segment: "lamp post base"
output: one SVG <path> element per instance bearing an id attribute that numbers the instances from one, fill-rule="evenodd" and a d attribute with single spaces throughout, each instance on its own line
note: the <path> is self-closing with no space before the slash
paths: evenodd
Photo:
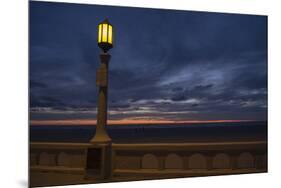
<path id="1" fill-rule="evenodd" d="M 100 140 L 94 140 L 91 144 L 87 151 L 87 161 L 85 178 L 88 179 L 110 179 L 112 175 L 112 148 L 111 139 L 110 141 Z"/>
<path id="2" fill-rule="evenodd" d="M 111 138 L 107 135 L 99 136 L 100 135 L 95 135 L 95 137 L 90 140 L 90 143 L 94 144 L 97 143 L 111 143 L 112 142 Z"/>
<path id="3" fill-rule="evenodd" d="M 97 130 L 95 135 L 90 141 L 91 146 L 88 148 L 87 153 L 87 168 L 86 179 L 110 179 L 112 174 L 111 164 L 112 162 L 112 141 L 110 137 L 108 135 L 104 127 L 105 126 L 100 126 Z"/>

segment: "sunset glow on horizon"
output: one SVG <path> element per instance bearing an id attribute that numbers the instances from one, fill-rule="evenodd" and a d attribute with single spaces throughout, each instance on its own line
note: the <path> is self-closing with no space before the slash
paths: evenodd
<path id="1" fill-rule="evenodd" d="M 129 120 L 123 119 L 125 120 L 108 120 L 108 125 L 135 125 L 144 124 L 148 125 L 153 124 L 153 125 L 158 124 L 181 124 L 200 123 L 220 123 L 239 122 L 247 122 L 256 121 L 254 120 L 195 120 L 181 121 L 161 120 Z M 96 125 L 96 120 L 94 119 L 85 120 L 81 119 L 77 119 L 75 120 L 32 120 L 30 121 L 30 125 L 62 125 L 60 126 L 67 125 L 78 125 L 76 126 L 83 125 Z"/>

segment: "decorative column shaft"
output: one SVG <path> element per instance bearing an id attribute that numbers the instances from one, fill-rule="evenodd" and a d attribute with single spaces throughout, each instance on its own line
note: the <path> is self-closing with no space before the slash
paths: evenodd
<path id="1" fill-rule="evenodd" d="M 111 138 L 109 137 L 105 128 L 107 124 L 107 100 L 108 80 L 108 67 L 109 61 L 111 56 L 107 53 L 102 53 L 100 56 L 101 63 L 96 76 L 96 84 L 99 88 L 98 99 L 97 119 L 96 132 L 94 138 L 90 141 L 93 142 L 98 143 L 103 142 L 101 143 L 107 142 L 111 142 Z"/>

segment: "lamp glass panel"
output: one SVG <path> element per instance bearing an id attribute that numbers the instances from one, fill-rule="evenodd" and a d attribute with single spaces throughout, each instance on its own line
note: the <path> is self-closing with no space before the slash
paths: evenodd
<path id="1" fill-rule="evenodd" d="M 108 32 L 108 43 L 112 44 L 112 27 L 113 26 L 109 25 Z"/>
<path id="2" fill-rule="evenodd" d="M 102 42 L 101 41 L 101 37 L 102 39 L 101 35 L 102 37 L 102 24 L 99 24 L 98 33 L 98 43 Z"/>
<path id="3" fill-rule="evenodd" d="M 107 42 L 107 36 L 108 28 L 108 24 L 102 24 L 102 42 Z"/>

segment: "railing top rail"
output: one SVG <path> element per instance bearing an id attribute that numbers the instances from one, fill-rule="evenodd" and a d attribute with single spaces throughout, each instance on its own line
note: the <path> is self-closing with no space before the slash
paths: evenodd
<path id="1" fill-rule="evenodd" d="M 195 146 L 208 145 L 239 145 L 256 144 L 267 144 L 267 142 L 265 141 L 242 141 L 244 142 L 238 141 L 235 141 L 231 142 L 199 142 L 181 143 L 132 143 L 128 144 L 122 143 L 114 143 L 111 145 L 116 146 L 134 146 L 132 147 L 148 146 L 152 145 L 157 146 L 192 146 L 197 145 Z"/>
<path id="2" fill-rule="evenodd" d="M 162 150 L 166 149 L 170 151 L 171 150 L 180 150 L 191 149 L 198 150 L 196 149 L 213 150 L 228 150 L 249 149 L 266 149 L 267 147 L 267 142 L 265 141 L 249 141 L 247 142 L 216 142 L 196 143 L 149 143 L 129 144 L 112 144 L 113 149 L 118 150 Z"/>
<path id="3" fill-rule="evenodd" d="M 43 149 L 41 148 L 52 149 L 83 149 L 87 148 L 92 145 L 89 143 L 72 143 L 56 142 L 31 142 L 30 144 L 30 148 L 35 149 Z"/>
<path id="4" fill-rule="evenodd" d="M 112 148 L 115 150 L 169 150 L 167 151 L 176 150 L 207 150 L 205 151 L 212 150 L 235 150 L 248 149 L 263 150 L 267 148 L 267 141 L 248 141 L 246 142 L 208 142 L 186 143 L 133 143 L 129 144 L 117 143 L 112 143 Z M 45 148 L 46 149 L 85 149 L 94 145 L 90 143 L 74 143 L 52 142 L 31 142 L 30 145 L 31 149 L 41 149 Z"/>

